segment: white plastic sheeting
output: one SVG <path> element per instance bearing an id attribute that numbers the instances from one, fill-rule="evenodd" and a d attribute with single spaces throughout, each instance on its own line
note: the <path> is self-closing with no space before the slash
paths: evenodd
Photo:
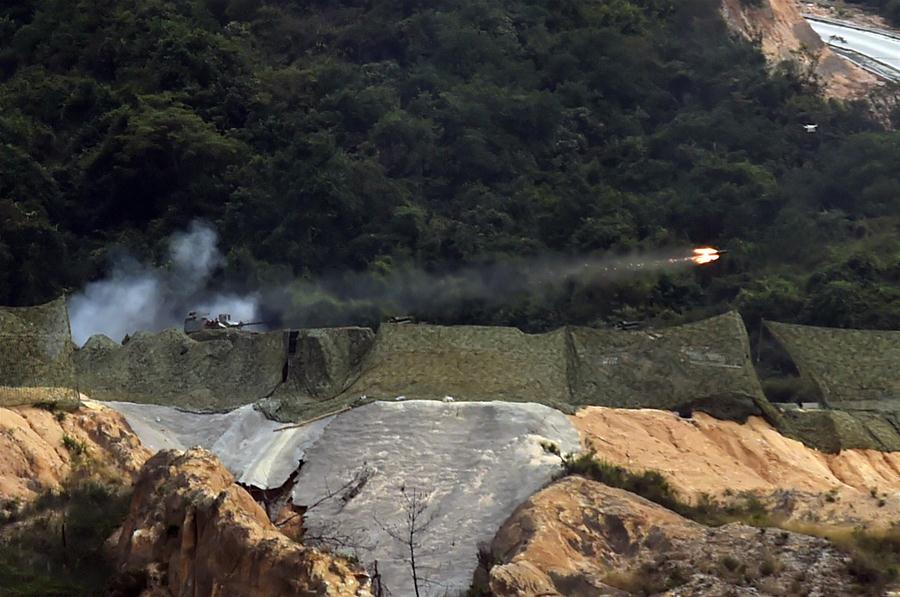
<path id="1" fill-rule="evenodd" d="M 471 584 L 479 544 L 490 542 L 501 525 L 517 506 L 549 482 L 560 470 L 561 459 L 545 447 L 550 441 L 563 453 L 579 450 L 579 435 L 564 413 L 537 403 L 483 402 L 450 402 L 411 400 L 372 403 L 301 427 L 284 429 L 247 406 L 225 414 L 192 414 L 168 407 L 126 403 L 104 403 L 122 412 L 140 438 L 150 449 L 177 448 L 200 445 L 213 451 L 241 482 L 264 488 L 281 486 L 303 460 L 292 495 L 294 505 L 310 507 L 303 517 L 308 538 L 319 538 L 321 544 L 357 557 L 366 566 L 377 560 L 385 587 L 396 597 L 414 595 L 409 563 L 409 547 L 391 536 L 407 533 L 404 493 L 423 495 L 422 530 L 417 536 L 416 557 L 422 595 L 452 595 L 465 590 Z"/>
<path id="2" fill-rule="evenodd" d="M 240 483 L 264 489 L 282 486 L 297 469 L 306 451 L 320 436 L 332 417 L 327 417 L 302 427 L 286 428 L 284 424 L 268 420 L 250 405 L 222 414 L 200 414 L 181 411 L 172 407 L 122 402 L 103 402 L 108 406 L 122 413 L 142 442 L 151 450 L 171 448 L 183 450 L 197 445 L 213 451 Z"/>
<path id="3" fill-rule="evenodd" d="M 406 401 L 372 403 L 337 416 L 307 453 L 292 496 L 296 505 L 314 504 L 352 479 L 368 478 L 361 488 L 358 484 L 309 510 L 303 520 L 310 535 L 330 537 L 366 564 L 377 559 L 386 586 L 394 596 L 413 595 L 408 546 L 391 537 L 386 529 L 401 535 L 407 532 L 403 491 L 425 495 L 421 524 L 427 526 L 417 537 L 416 559 L 423 595 L 453 595 L 469 587 L 477 562 L 478 543 L 489 543 L 505 519 L 532 494 L 547 484 L 560 469 L 560 458 L 547 452 L 540 444 L 550 439 L 565 453 L 579 450 L 579 435 L 565 415 L 549 407 L 533 403 Z"/>

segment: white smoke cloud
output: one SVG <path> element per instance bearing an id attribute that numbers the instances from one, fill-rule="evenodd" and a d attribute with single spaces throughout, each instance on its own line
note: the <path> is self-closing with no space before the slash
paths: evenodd
<path id="1" fill-rule="evenodd" d="M 166 267 L 156 268 L 141 264 L 130 258 L 121 259 L 113 265 L 108 277 L 89 284 L 79 293 L 70 298 L 68 305 L 74 342 L 80 347 L 92 335 L 103 334 L 117 341 L 139 330 L 156 331 L 170 327 L 180 327 L 187 312 L 195 310 L 215 316 L 219 313 L 230 313 L 234 320 L 255 320 L 259 309 L 258 297 L 220 293 L 208 288 L 212 274 L 225 261 L 218 247 L 218 235 L 210 225 L 201 221 L 193 221 L 186 231 L 173 234 L 169 241 L 169 262 Z"/>

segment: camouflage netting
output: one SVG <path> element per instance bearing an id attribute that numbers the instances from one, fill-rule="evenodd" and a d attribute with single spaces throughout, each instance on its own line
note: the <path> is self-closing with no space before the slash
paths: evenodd
<path id="1" fill-rule="evenodd" d="M 78 403 L 77 383 L 72 358 L 74 346 L 71 340 L 68 316 L 64 299 L 60 298 L 44 305 L 16 308 L 0 307 L 0 405 L 8 406 L 46 402 L 60 403 L 64 406 Z"/>
<path id="2" fill-rule="evenodd" d="M 816 384 L 826 405 L 836 407 L 851 406 L 857 408 L 865 408 L 886 401 L 890 404 L 900 401 L 900 331 L 875 331 L 826 328 L 769 322 L 765 322 L 766 328 L 788 353 L 802 375 L 807 376 Z M 895 410 L 897 406 L 887 409 Z"/>
<path id="3" fill-rule="evenodd" d="M 740 316 L 735 311 L 695 323 L 661 330 L 630 332 L 573 327 L 570 331 L 574 353 L 573 400 L 578 405 L 598 405 L 629 408 L 644 407 L 688 411 L 698 409 L 720 418 L 743 419 L 752 414 L 764 414 L 762 409 L 769 406 L 763 397 L 750 357 L 747 333 Z"/>
<path id="4" fill-rule="evenodd" d="M 401 395 L 409 398 L 438 399 L 448 395 L 461 400 L 493 400 L 538 402 L 558 407 L 569 402 L 566 354 L 566 331 L 560 330 L 545 334 L 526 334 L 514 328 L 474 326 L 452 326 L 383 324 L 376 337 L 374 347 L 364 361 L 362 374 L 347 394 L 354 396 L 366 395 L 377 399 L 392 399 Z"/>
<path id="5" fill-rule="evenodd" d="M 544 334 L 531 335 L 512 328 L 462 326 L 384 325 L 379 331 L 373 349 L 363 362 L 363 371 L 346 395 L 383 399 L 406 398 L 441 398 L 446 395 L 465 400 L 535 401 L 571 411 L 583 405 L 660 408 L 688 411 L 698 409 L 722 418 L 743 419 L 752 414 L 776 415 L 762 394 L 749 357 L 749 343 L 744 325 L 736 313 L 730 313 L 698 323 L 656 331 L 627 331 L 567 328 Z"/>
<path id="6" fill-rule="evenodd" d="M 812 410 L 810 411 L 786 411 L 784 415 L 787 422 L 786 430 L 781 428 L 786 433 L 821 451 L 834 453 L 846 449 L 872 449 L 884 451 L 900 451 L 900 413 L 880 413 L 860 411 L 830 410 Z"/>
<path id="7" fill-rule="evenodd" d="M 259 407 L 270 417 L 285 421 L 309 419 L 347 406 L 347 400 L 339 397 L 357 377 L 363 360 L 371 348 L 374 340 L 374 333 L 370 328 L 353 327 L 294 330 L 284 331 L 283 351 L 286 356 L 284 374 L 284 382 L 279 385 L 271 397 L 260 402 Z"/>
<path id="8" fill-rule="evenodd" d="M 265 413 L 280 420 L 303 419 L 316 416 L 346 405 L 332 400 L 354 380 L 361 361 L 371 346 L 374 335 L 369 328 L 330 328 L 326 329 L 291 330 L 256 333 L 233 330 L 209 330 L 188 336 L 179 330 L 171 329 L 158 333 L 138 332 L 123 346 L 102 335 L 92 337 L 75 355 L 74 359 L 82 390 L 95 399 L 170 405 L 193 411 L 222 411 L 257 402 Z"/>
<path id="9" fill-rule="evenodd" d="M 837 329 L 770 322 L 765 322 L 766 328 L 792 359 L 801 375 L 815 385 L 827 410 L 794 412 L 789 410 L 785 415 L 791 432 L 808 444 L 826 451 L 855 448 L 863 448 L 894 451 L 900 450 L 900 332 Z"/>
<path id="10" fill-rule="evenodd" d="M 776 423 L 778 415 L 763 397 L 749 359 L 749 342 L 739 315 L 730 313 L 698 323 L 656 331 L 624 331 L 566 328 L 543 334 L 526 334 L 514 328 L 490 327 L 383 324 L 376 335 L 368 328 L 335 328 L 281 331 L 258 334 L 235 331 L 205 332 L 189 337 L 175 329 L 156 334 L 138 332 L 124 347 L 102 336 L 92 337 L 74 358 L 83 391 L 96 398 L 172 405 L 192 410 L 224 410 L 255 402 L 269 416 L 284 421 L 305 420 L 370 400 L 406 398 L 537 402 L 571 412 L 581 405 L 661 408 L 688 411 L 698 409 L 722 418 L 743 419 L 752 414 L 763 414 Z"/>
<path id="11" fill-rule="evenodd" d="M 202 332 L 194 340 L 175 328 L 158 333 L 138 332 L 127 344 L 121 345 L 102 335 L 94 336 L 75 354 L 75 363 L 82 390 L 92 398 L 170 405 L 201 411 L 223 411 L 251 403 L 271 394 L 282 379 L 284 364 L 282 331 L 256 334 L 233 331 Z"/>

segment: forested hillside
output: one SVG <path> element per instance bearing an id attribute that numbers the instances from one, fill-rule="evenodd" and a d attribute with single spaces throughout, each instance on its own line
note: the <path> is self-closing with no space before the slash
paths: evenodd
<path id="1" fill-rule="evenodd" d="M 111 252 L 123 248 L 143 260 L 162 257 L 164 237 L 199 216 L 216 225 L 229 256 L 219 282 L 235 288 L 287 285 L 293 280 L 368 271 L 374 281 L 411 267 L 437 273 L 474 265 L 555 255 L 618 254 L 708 243 L 731 249 L 729 258 L 709 268 L 611 281 L 572 281 L 554 293 L 518 297 L 501 304 L 476 301 L 420 314 L 439 321 L 514 324 L 530 329 L 625 318 L 685 319 L 737 305 L 752 323 L 761 317 L 837 326 L 900 328 L 900 136 L 881 129 L 861 106 L 830 103 L 818 96 L 816 80 L 786 65 L 769 73 L 758 49 L 730 37 L 712 0 L 7 0 L 0 9 L 0 305 L 45 301 L 102 274 Z M 331 297 L 318 324 L 354 318 Z M 293 294 L 297 310 L 316 299 Z M 819 123 L 818 134 L 805 134 L 801 123 Z"/>

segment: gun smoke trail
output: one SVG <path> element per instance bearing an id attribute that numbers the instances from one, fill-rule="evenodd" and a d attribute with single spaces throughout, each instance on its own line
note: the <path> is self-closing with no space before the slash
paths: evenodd
<path id="1" fill-rule="evenodd" d="M 559 295 L 571 284 L 604 284 L 648 272 L 685 268 L 717 260 L 720 252 L 711 248 L 688 249 L 614 257 L 545 257 L 501 262 L 448 272 L 427 272 L 419 268 L 399 266 L 385 273 L 351 272 L 310 280 L 292 280 L 243 294 L 223 292 L 213 288 L 213 274 L 225 266 L 216 231 L 207 223 L 194 220 L 186 231 L 174 234 L 168 241 L 168 263 L 163 267 L 153 267 L 126 256 L 115 261 L 107 278 L 91 283 L 68 301 L 74 342 L 81 346 L 91 335 L 102 333 L 117 341 L 139 330 L 156 331 L 170 327 L 181 327 L 188 311 L 197 311 L 214 317 L 219 313 L 230 313 L 236 321 L 263 319 L 279 325 L 297 327 L 376 323 L 387 315 L 411 314 L 427 317 L 464 313 L 475 304 L 495 310 L 529 298 L 540 302 Z"/>
<path id="2" fill-rule="evenodd" d="M 620 257 L 591 257 L 575 258 L 553 257 L 501 262 L 483 266 L 469 267 L 453 272 L 431 273 L 415 268 L 400 268 L 387 274 L 356 272 L 309 281 L 297 280 L 264 292 L 262 303 L 265 316 L 280 319 L 283 324 L 295 327 L 373 323 L 388 315 L 408 314 L 430 319 L 446 313 L 458 313 L 474 302 L 489 308 L 500 308 L 531 297 L 541 300 L 560 294 L 571 283 L 604 284 L 646 273 L 690 268 L 717 260 L 719 251 L 709 248 L 639 254 Z"/>
<path id="3" fill-rule="evenodd" d="M 208 289 L 212 273 L 224 264 L 224 258 L 218 248 L 218 235 L 210 225 L 199 220 L 191 223 L 187 231 L 174 234 L 169 240 L 168 247 L 169 262 L 165 268 L 156 268 L 140 263 L 128 256 L 122 257 L 114 262 L 108 277 L 88 284 L 83 290 L 69 299 L 68 305 L 74 342 L 80 346 L 93 334 L 103 334 L 117 341 L 139 330 L 157 331 L 169 327 L 181 327 L 185 314 L 191 310 L 207 311 L 211 313 L 228 312 L 239 318 L 253 319 L 259 310 L 258 299 L 255 295 L 242 296 L 218 292 Z"/>

